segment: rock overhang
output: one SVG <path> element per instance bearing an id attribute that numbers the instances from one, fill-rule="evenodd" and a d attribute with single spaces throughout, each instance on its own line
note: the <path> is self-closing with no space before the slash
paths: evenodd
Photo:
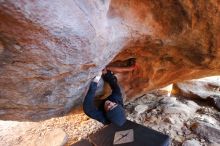
<path id="1" fill-rule="evenodd" d="M 1 44 L 0 51 L 0 84 L 1 90 L 0 95 L 1 119 L 10 120 L 38 120 L 63 115 L 82 102 L 84 96 L 90 80 L 111 61 L 124 60 L 131 58 L 135 58 L 139 68 L 133 72 L 118 74 L 119 82 L 127 99 L 135 98 L 145 92 L 175 82 L 212 75 L 218 75 L 220 71 L 219 55 L 220 43 L 220 22 L 219 1 L 205 1 L 201 2 L 193 1 L 146 1 L 142 0 L 138 1 L 134 0 L 84 1 L 80 0 L 50 3 L 45 1 L 37 1 L 33 2 L 25 1 L 8 1 L 1 1 L 0 12 L 0 40 Z"/>

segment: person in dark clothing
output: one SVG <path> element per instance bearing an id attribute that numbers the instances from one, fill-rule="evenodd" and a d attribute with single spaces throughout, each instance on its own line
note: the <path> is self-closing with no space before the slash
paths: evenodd
<path id="1" fill-rule="evenodd" d="M 86 115 L 104 124 L 105 125 L 112 123 L 118 126 L 122 126 L 125 123 L 126 119 L 125 112 L 123 106 L 123 101 L 122 96 L 119 85 L 118 85 L 116 76 L 110 71 L 108 69 L 107 73 L 103 74 L 102 76 L 104 80 L 105 81 L 109 84 L 112 90 L 112 92 L 110 96 L 109 96 L 101 102 L 100 106 L 96 107 L 94 102 L 95 94 L 97 87 L 98 82 L 101 76 L 98 76 L 91 82 L 90 87 L 83 103 L 83 109 Z"/>

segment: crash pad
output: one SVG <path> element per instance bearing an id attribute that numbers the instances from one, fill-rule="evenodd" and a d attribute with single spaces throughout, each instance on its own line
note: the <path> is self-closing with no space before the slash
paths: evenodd
<path id="1" fill-rule="evenodd" d="M 111 124 L 107 126 L 95 133 L 89 136 L 90 141 L 96 146 L 113 146 L 117 145 L 124 146 L 169 146 L 170 140 L 169 136 L 154 130 L 131 121 L 127 120 L 125 124 L 123 126 L 119 127 L 118 127 L 113 124 Z"/>

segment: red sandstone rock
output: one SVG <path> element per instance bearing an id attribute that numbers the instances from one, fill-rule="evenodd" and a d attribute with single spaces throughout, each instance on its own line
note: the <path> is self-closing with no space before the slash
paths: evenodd
<path id="1" fill-rule="evenodd" d="M 119 80 L 127 99 L 137 96 L 145 92 L 174 82 L 206 76 L 215 75 L 220 73 L 220 64 L 219 60 L 220 56 L 220 4 L 218 0 L 208 1 L 197 1 L 185 0 L 181 1 L 169 0 L 148 1 L 144 0 L 110 0 L 103 1 L 87 0 L 71 0 L 50 2 L 41 0 L 36 1 L 18 0 L 2 0 L 0 3 L 0 119 L 13 120 L 36 120 L 45 119 L 54 116 L 62 115 L 81 102 L 86 92 L 90 80 L 111 61 L 124 60 L 134 57 L 138 65 L 138 69 L 132 72 L 122 74 L 118 75 Z"/>

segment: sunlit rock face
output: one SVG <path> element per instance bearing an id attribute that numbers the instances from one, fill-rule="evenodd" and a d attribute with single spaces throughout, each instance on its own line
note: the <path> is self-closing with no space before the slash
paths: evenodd
<path id="1" fill-rule="evenodd" d="M 220 76 L 211 76 L 213 77 L 209 77 L 198 79 L 196 79 L 179 83 L 176 83 L 173 85 L 172 94 L 175 95 L 182 97 L 185 97 L 191 99 L 195 99 L 199 100 L 200 99 L 205 102 L 212 106 L 213 106 L 220 110 Z"/>
<path id="2" fill-rule="evenodd" d="M 210 77 L 198 79 L 187 81 L 181 83 L 177 83 L 173 85 L 173 89 L 172 93 L 181 96 L 183 96 L 191 98 L 195 98 L 199 97 L 203 99 L 212 98 L 216 97 L 220 98 L 220 76 L 212 76 L 214 77 Z"/>
<path id="3" fill-rule="evenodd" d="M 220 74 L 220 65 L 219 61 L 220 55 L 220 4 L 218 0 L 208 1 L 195 1 L 185 0 L 181 1 L 163 0 L 154 1 L 138 0 L 70 0 L 60 1 L 56 0 L 52 3 L 48 1 L 38 0 L 39 1 L 17 0 L 0 0 L 0 37 L 0 119 L 11 120 L 38 120 L 45 119 L 50 117 L 63 115 L 77 105 L 81 103 L 92 78 L 108 64 L 112 61 L 125 60 L 131 58 L 136 58 L 137 68 L 134 72 L 118 74 L 119 82 L 127 99 L 133 98 L 147 91 L 164 86 L 170 83 L 205 76 Z"/>

